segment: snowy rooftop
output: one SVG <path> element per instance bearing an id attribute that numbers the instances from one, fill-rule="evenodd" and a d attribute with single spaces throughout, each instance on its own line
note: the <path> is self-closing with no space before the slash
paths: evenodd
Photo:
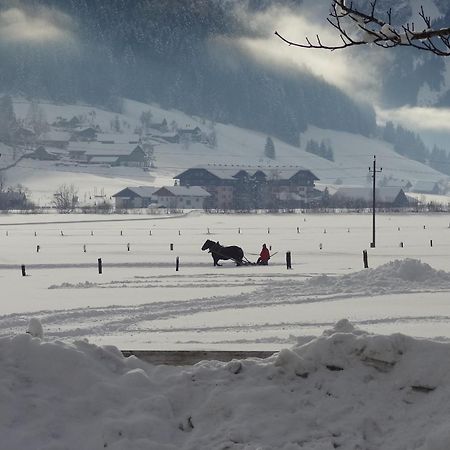
<path id="1" fill-rule="evenodd" d="M 120 196 L 117 194 L 119 194 L 125 190 L 128 190 L 133 192 L 140 197 L 145 198 L 149 198 L 159 189 L 161 189 L 159 187 L 147 186 L 138 186 L 134 187 L 128 187 L 124 189 L 113 195 L 113 197 Z"/>
<path id="2" fill-rule="evenodd" d="M 116 156 L 95 156 L 90 159 L 90 163 L 115 163 L 118 161 L 118 157 Z"/>
<path id="3" fill-rule="evenodd" d="M 200 169 L 204 169 L 222 179 L 234 179 L 234 176 L 241 171 L 247 172 L 250 176 L 254 176 L 256 173 L 261 172 L 269 179 L 278 178 L 285 179 L 289 179 L 300 171 L 306 171 L 310 170 L 301 166 L 257 166 L 235 165 L 229 165 L 213 164 L 211 165 L 199 165 L 194 168 Z"/>
<path id="4" fill-rule="evenodd" d="M 119 144 L 138 143 L 140 140 L 140 136 L 137 134 L 115 133 L 97 133 L 97 141 L 99 142 L 114 143 Z"/>
<path id="5" fill-rule="evenodd" d="M 176 196 L 185 196 L 204 197 L 208 197 L 211 195 L 207 191 L 202 188 L 198 186 L 164 186 L 160 189 L 164 189 Z M 159 192 L 157 190 L 156 194 Z"/>
<path id="6" fill-rule="evenodd" d="M 134 150 L 138 147 L 138 144 L 132 144 L 126 143 L 118 144 L 114 143 L 112 144 L 96 142 L 70 142 L 68 148 L 68 152 L 79 151 L 83 151 L 87 155 L 96 155 L 100 156 L 115 155 L 119 156 L 124 155 L 128 155 Z"/>
<path id="7" fill-rule="evenodd" d="M 334 196 L 339 197 L 351 199 L 359 199 L 367 201 L 372 201 L 373 191 L 371 187 L 341 187 L 335 192 Z M 401 191 L 403 189 L 399 187 L 380 187 L 375 190 L 377 201 L 384 202 L 394 202 Z"/>
<path id="8" fill-rule="evenodd" d="M 67 132 L 54 130 L 50 130 L 39 137 L 38 141 L 55 141 L 59 142 L 66 141 L 68 142 L 70 140 L 71 134 Z"/>

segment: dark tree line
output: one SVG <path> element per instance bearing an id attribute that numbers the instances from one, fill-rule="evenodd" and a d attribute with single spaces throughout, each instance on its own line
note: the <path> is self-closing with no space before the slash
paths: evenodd
<path id="1" fill-rule="evenodd" d="M 430 151 L 419 135 L 399 125 L 396 125 L 389 121 L 381 130 L 381 135 L 382 139 L 392 144 L 395 151 L 404 156 L 417 161 L 428 165 L 438 171 L 445 174 L 450 175 L 450 155 L 448 151 L 435 145 Z"/>
<path id="2" fill-rule="evenodd" d="M 396 152 L 407 157 L 423 163 L 427 162 L 429 155 L 429 151 L 419 135 L 399 125 L 395 125 L 389 121 L 382 130 L 382 138 L 386 141 L 392 144 Z"/>
<path id="3" fill-rule="evenodd" d="M 0 98 L 0 142 L 9 143 L 12 141 L 12 137 L 13 132 L 17 126 L 17 122 L 15 114 L 11 96 L 6 95 L 1 97 Z"/>
<path id="4" fill-rule="evenodd" d="M 334 162 L 334 157 L 333 150 L 331 146 L 330 142 L 323 140 L 319 143 L 318 141 L 313 140 L 309 140 L 306 145 L 305 150 L 308 152 L 329 160 Z"/>

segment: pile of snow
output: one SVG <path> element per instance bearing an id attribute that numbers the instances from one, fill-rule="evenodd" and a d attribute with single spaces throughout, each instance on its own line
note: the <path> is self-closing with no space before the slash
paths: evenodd
<path id="1" fill-rule="evenodd" d="M 39 319 L 35 318 L 31 318 L 29 322 L 27 333 L 34 337 L 36 337 L 42 339 L 44 335 L 42 325 Z"/>
<path id="2" fill-rule="evenodd" d="M 440 450 L 450 448 L 450 435 L 448 431 L 450 391 L 450 345 L 398 335 L 387 336 L 367 334 L 343 319 L 320 337 L 306 344 L 282 351 L 265 360 L 251 359 L 226 363 L 207 361 L 188 367 L 153 366 L 132 357 L 124 358 L 115 347 L 100 347 L 81 341 L 70 344 L 44 341 L 26 334 L 0 339 L 0 371 L 2 404 L 0 418 L 2 448 L 12 449 L 129 449 L 188 450 L 233 449 L 237 450 L 358 449 L 401 449 Z"/>
<path id="3" fill-rule="evenodd" d="M 367 295 L 379 295 L 387 293 L 421 292 L 433 289 L 433 291 L 442 290 L 446 290 L 450 288 L 450 273 L 432 268 L 429 264 L 424 263 L 419 260 L 407 258 L 402 260 L 395 260 L 382 265 L 373 269 L 367 269 L 354 273 L 333 277 L 325 275 L 316 276 L 305 282 L 305 287 L 302 291 L 302 293 L 328 294 L 333 293 L 363 293 Z"/>

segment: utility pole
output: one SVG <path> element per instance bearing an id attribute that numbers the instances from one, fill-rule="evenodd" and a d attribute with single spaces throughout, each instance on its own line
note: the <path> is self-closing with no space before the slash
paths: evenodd
<path id="1" fill-rule="evenodd" d="M 369 173 L 372 173 L 373 182 L 372 203 L 372 241 L 370 245 L 371 248 L 375 248 L 375 217 L 376 211 L 375 213 L 376 197 L 376 173 L 378 173 L 382 172 L 382 168 L 381 167 L 378 171 L 376 168 L 376 155 L 374 155 L 373 166 L 373 168 L 369 167 Z"/>

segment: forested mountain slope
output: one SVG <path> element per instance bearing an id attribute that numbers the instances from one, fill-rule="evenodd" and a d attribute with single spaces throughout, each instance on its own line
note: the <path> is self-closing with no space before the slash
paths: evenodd
<path id="1" fill-rule="evenodd" d="M 257 60 L 236 43 L 236 38 L 248 36 L 257 37 L 259 31 L 243 21 L 239 14 L 239 8 L 246 8 L 246 14 L 274 7 L 288 6 L 301 11 L 302 1 L 258 1 L 176 0 L 169 2 L 138 0 L 132 2 L 123 0 L 5 0 L 0 7 L 0 29 L 22 22 L 29 27 L 39 20 L 46 24 L 48 32 L 55 30 L 55 39 L 28 39 L 10 34 L 0 41 L 0 90 L 15 95 L 19 94 L 71 103 L 81 100 L 119 110 L 121 96 L 147 102 L 156 102 L 168 109 L 173 108 L 219 121 L 272 134 L 290 143 L 297 143 L 299 134 L 309 125 L 369 135 L 376 129 L 375 114 L 371 107 L 359 105 L 340 90 L 306 71 L 291 70 L 287 67 L 271 67 Z"/>

